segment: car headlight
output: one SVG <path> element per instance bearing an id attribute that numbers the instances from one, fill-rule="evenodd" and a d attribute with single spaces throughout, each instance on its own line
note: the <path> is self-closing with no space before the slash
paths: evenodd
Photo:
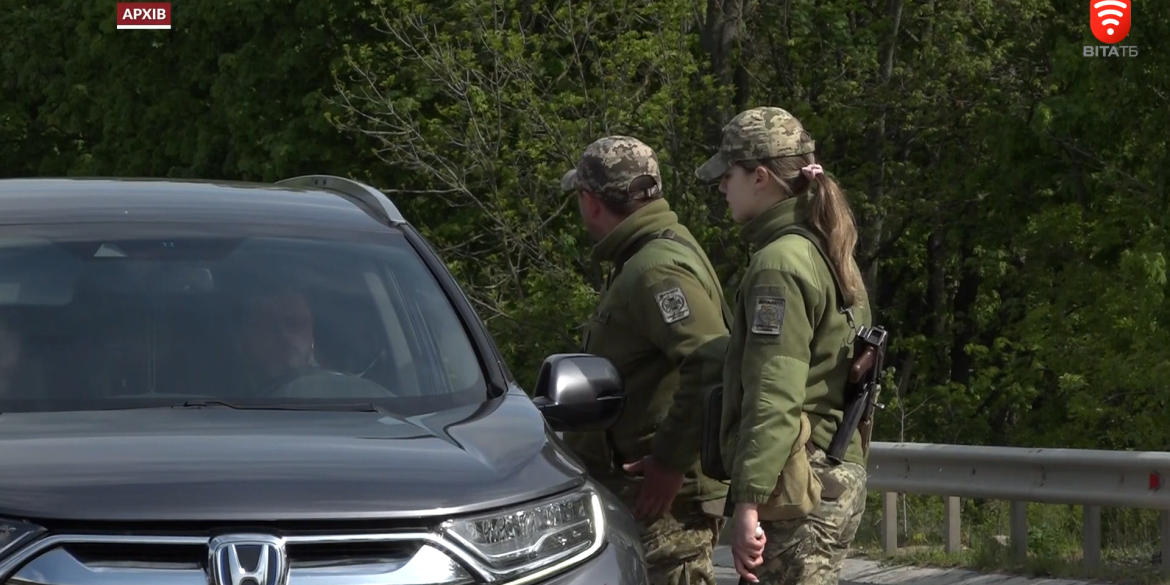
<path id="1" fill-rule="evenodd" d="M 0 519 L 0 559 L 2 559 L 8 554 L 12 552 L 18 544 L 22 543 L 25 539 L 43 531 L 43 529 L 37 526 L 22 522 Z"/>
<path id="2" fill-rule="evenodd" d="M 484 515 L 459 518 L 445 522 L 441 528 L 446 536 L 464 546 L 482 561 L 486 567 L 501 579 L 524 577 L 520 582 L 537 579 L 577 563 L 593 555 L 605 543 L 605 519 L 600 497 L 593 488 L 587 486 L 564 495 Z"/>

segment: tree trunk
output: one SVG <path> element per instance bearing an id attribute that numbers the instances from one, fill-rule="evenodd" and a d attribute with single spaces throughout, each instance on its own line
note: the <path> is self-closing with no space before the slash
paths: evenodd
<path id="1" fill-rule="evenodd" d="M 972 312 L 978 297 L 978 292 L 981 282 L 981 276 L 976 267 L 966 266 L 973 253 L 969 245 L 964 245 L 961 256 L 962 274 L 954 300 L 953 311 L 956 329 L 951 350 L 951 380 L 965 386 L 970 383 L 973 360 L 966 350 L 966 345 L 975 339 L 977 325 Z"/>
<path id="2" fill-rule="evenodd" d="M 710 59 L 710 71 L 721 87 L 732 87 L 736 90 L 731 104 L 713 102 L 707 105 L 706 144 L 711 145 L 718 144 L 722 127 L 738 110 L 743 109 L 748 100 L 750 86 L 747 70 L 740 62 L 738 48 L 742 39 L 744 0 L 708 0 L 706 20 L 702 36 L 702 43 Z"/>
<path id="3" fill-rule="evenodd" d="M 875 290 L 878 279 L 878 264 L 876 256 L 883 238 L 883 219 L 881 210 L 881 203 L 884 196 L 884 172 L 887 108 L 885 104 L 885 90 L 891 79 L 902 10 L 902 0 L 888 0 L 886 11 L 887 32 L 880 48 L 880 67 L 876 91 L 882 104 L 867 138 L 867 152 L 873 167 L 868 186 L 868 199 L 874 211 L 871 217 L 865 218 L 864 227 L 861 231 L 862 249 L 858 256 L 862 259 L 861 266 L 868 290 Z"/>

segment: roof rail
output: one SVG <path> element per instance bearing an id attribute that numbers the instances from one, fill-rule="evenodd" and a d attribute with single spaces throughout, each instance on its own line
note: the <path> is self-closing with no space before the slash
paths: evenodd
<path id="1" fill-rule="evenodd" d="M 307 188 L 317 188 L 329 190 L 353 197 L 369 206 L 373 211 L 382 215 L 382 219 L 393 224 L 407 223 L 405 218 L 391 200 L 384 194 L 371 186 L 355 180 L 343 177 L 328 175 L 303 175 L 274 182 L 276 186 Z"/>

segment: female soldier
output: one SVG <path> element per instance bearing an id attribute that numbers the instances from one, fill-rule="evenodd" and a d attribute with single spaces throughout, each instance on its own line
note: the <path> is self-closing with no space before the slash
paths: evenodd
<path id="1" fill-rule="evenodd" d="M 695 172 L 704 182 L 718 179 L 735 221 L 743 226 L 743 238 L 756 249 L 739 286 L 725 365 L 721 451 L 731 481 L 727 499 L 734 504 L 732 547 L 737 572 L 750 582 L 792 585 L 836 585 L 841 565 L 857 530 L 865 505 L 865 458 L 855 431 L 843 462 L 833 463 L 824 454 L 843 415 L 846 385 L 856 328 L 869 322 L 868 311 L 861 310 L 867 293 L 853 255 L 858 235 L 850 207 L 838 185 L 822 172 L 814 157 L 814 142 L 796 118 L 782 108 L 762 107 L 741 112 L 724 127 L 719 151 Z"/>

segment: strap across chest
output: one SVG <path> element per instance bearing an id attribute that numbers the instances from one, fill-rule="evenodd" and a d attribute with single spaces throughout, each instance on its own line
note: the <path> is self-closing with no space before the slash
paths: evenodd
<path id="1" fill-rule="evenodd" d="M 819 237 L 809 229 L 799 224 L 793 224 L 781 229 L 776 236 L 774 241 L 790 234 L 799 235 L 810 241 L 818 252 L 824 262 L 833 282 L 839 312 L 845 314 L 851 327 L 855 326 L 852 306 L 846 306 L 844 293 L 832 261 L 826 252 Z"/>
<path id="2" fill-rule="evenodd" d="M 714 287 L 722 295 L 722 287 L 714 270 L 706 260 L 704 255 L 694 243 L 680 236 L 673 229 L 666 229 L 661 232 L 646 234 L 622 251 L 615 260 L 615 265 L 607 280 L 606 287 L 610 286 L 620 273 L 625 264 L 639 251 L 646 245 L 655 240 L 669 240 L 683 245 L 692 252 L 695 259 L 702 265 L 710 280 L 707 284 Z M 726 326 L 730 327 L 732 319 L 732 313 L 729 306 L 721 299 L 721 309 Z"/>

